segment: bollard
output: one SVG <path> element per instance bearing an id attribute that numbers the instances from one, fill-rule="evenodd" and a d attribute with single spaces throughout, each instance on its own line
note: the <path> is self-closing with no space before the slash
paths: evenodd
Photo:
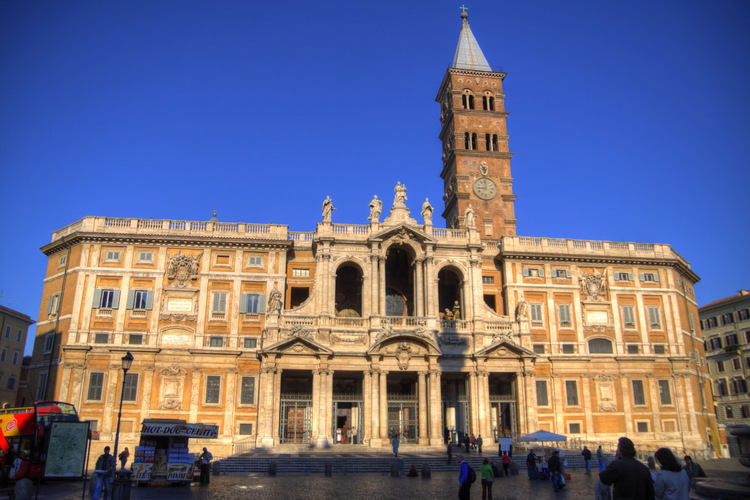
<path id="1" fill-rule="evenodd" d="M 268 472 L 269 476 L 275 477 L 277 472 L 277 465 L 275 461 L 271 461 L 269 464 L 269 470 Z"/>
<path id="2" fill-rule="evenodd" d="M 221 462 L 213 462 L 212 465 L 212 475 L 215 476 L 220 476 L 221 472 Z"/>
<path id="3" fill-rule="evenodd" d="M 328 463 L 326 463 L 325 466 L 325 477 L 332 477 L 332 464 Z"/>
<path id="4" fill-rule="evenodd" d="M 423 464 L 421 469 L 422 479 L 431 479 L 431 468 L 430 464 L 424 463 L 426 464 Z"/>
<path id="5" fill-rule="evenodd" d="M 651 470 L 655 470 L 656 468 L 655 464 L 655 460 L 653 456 L 648 456 L 647 458 L 648 468 Z"/>
<path id="6" fill-rule="evenodd" d="M 131 471 L 124 468 L 116 471 L 112 484 L 112 491 L 110 497 L 113 500 L 130 500 L 131 492 Z"/>
<path id="7" fill-rule="evenodd" d="M 391 462 L 391 477 L 399 477 L 399 470 L 398 461 L 395 460 Z"/>

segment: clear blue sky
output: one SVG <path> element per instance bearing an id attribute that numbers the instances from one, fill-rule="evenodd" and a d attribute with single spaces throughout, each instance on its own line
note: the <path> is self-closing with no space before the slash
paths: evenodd
<path id="1" fill-rule="evenodd" d="M 63 1 L 5 1 L 0 4 L 0 167 L 2 171 L 0 270 L 0 303 L 37 318 L 46 258 L 38 249 L 50 241 L 52 231 L 89 216 L 207 220 L 215 207 L 221 221 L 288 224 L 293 231 L 313 231 L 326 194 L 335 202 L 334 222 L 365 224 L 373 194 L 390 201 L 397 180 L 406 184 L 413 214 L 427 196 L 442 213 L 439 106 L 433 101 L 446 68 L 452 61 L 460 29 L 460 1 L 428 0 L 396 2 L 330 1 Z M 700 305 L 750 287 L 748 202 L 750 143 L 750 2 L 743 0 L 493 0 L 468 1 L 471 28 L 491 65 L 508 73 L 505 88 L 519 235 L 671 244 L 703 279 L 696 288 Z"/>

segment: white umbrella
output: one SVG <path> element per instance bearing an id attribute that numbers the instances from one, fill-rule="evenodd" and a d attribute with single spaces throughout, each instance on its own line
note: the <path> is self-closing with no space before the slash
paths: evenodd
<path id="1" fill-rule="evenodd" d="M 567 437 L 563 435 L 556 434 L 545 430 L 540 430 L 524 436 L 523 436 L 518 439 L 519 442 L 543 442 L 562 441 L 566 441 Z"/>

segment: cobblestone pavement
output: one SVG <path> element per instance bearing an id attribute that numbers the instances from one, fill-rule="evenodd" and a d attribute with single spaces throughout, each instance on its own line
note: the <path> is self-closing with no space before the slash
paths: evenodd
<path id="1" fill-rule="evenodd" d="M 210 500 L 269 499 L 293 499 L 320 500 L 343 499 L 406 499 L 410 500 L 431 499 L 456 499 L 458 488 L 457 478 L 458 470 L 457 465 L 455 473 L 433 473 L 432 479 L 401 477 L 395 478 L 382 474 L 339 474 L 329 478 L 322 475 L 280 475 L 273 477 L 261 474 L 240 474 L 212 477 L 210 486 L 202 486 L 196 483 L 189 487 L 157 488 L 132 488 L 131 500 L 160 500 L 183 499 Z M 579 471 L 572 471 L 572 478 L 562 492 L 554 493 L 550 482 L 529 481 L 524 473 L 515 476 L 498 478 L 493 485 L 493 500 L 546 500 L 551 499 L 580 500 L 593 498 L 593 488 L 597 475 L 588 476 Z M 40 486 L 38 499 L 90 500 L 90 495 L 82 495 L 83 483 L 79 481 L 66 482 L 48 482 Z M 741 466 L 736 460 L 720 459 L 701 463 L 709 476 L 747 474 L 750 470 Z M 481 485 L 478 480 L 472 487 L 472 499 L 481 500 Z"/>
<path id="2" fill-rule="evenodd" d="M 203 500 L 274 499 L 304 499 L 308 500 L 355 499 L 456 499 L 458 490 L 458 468 L 455 474 L 440 473 L 432 475 L 432 479 L 401 477 L 393 478 L 389 475 L 373 474 L 341 474 L 330 477 L 307 475 L 280 475 L 273 477 L 258 474 L 214 476 L 209 486 L 195 483 L 191 487 L 133 488 L 131 492 L 131 500 L 151 500 L 190 499 Z M 573 473 L 572 479 L 562 492 L 554 493 L 550 482 L 540 481 L 529 481 L 525 475 L 498 478 L 493 485 L 493 500 L 535 500 L 558 499 L 576 500 L 593 498 L 594 476 L 587 476 L 581 473 Z M 82 482 L 42 484 L 38 498 L 68 500 L 80 499 L 89 500 L 89 495 L 82 497 Z M 480 500 L 482 487 L 478 479 L 472 488 L 472 498 Z"/>

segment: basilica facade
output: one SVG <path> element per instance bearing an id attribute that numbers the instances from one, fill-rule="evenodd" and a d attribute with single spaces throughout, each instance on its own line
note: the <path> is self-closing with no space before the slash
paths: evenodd
<path id="1" fill-rule="evenodd" d="M 314 232 L 293 232 L 285 225 L 96 217 L 86 217 L 53 233 L 52 241 L 41 249 L 49 257 L 30 376 L 37 398 L 74 402 L 82 417 L 93 422 L 103 441 L 114 440 L 120 389 L 123 384 L 122 446 L 138 442 L 140 422 L 147 418 L 174 418 L 220 426 L 219 438 L 210 443 L 215 453 L 228 455 L 250 448 L 284 445 L 387 447 L 396 434 L 404 445 L 439 447 L 466 434 L 482 435 L 486 441 L 546 429 L 588 443 L 611 443 L 624 434 L 643 446 L 669 446 L 696 454 L 710 454 L 719 443 L 693 286 L 698 279 L 687 261 L 668 245 L 517 236 L 503 89 L 504 73 L 491 70 L 463 14 L 457 53 L 439 88 L 444 194 L 443 227 L 433 225 L 433 206 L 426 200 L 410 208 L 406 185 L 395 183 L 393 198 L 369 200 L 370 217 L 360 225 L 332 222 L 333 199 L 325 198 Z M 129 350 L 136 359 L 124 382 L 119 359 Z"/>

